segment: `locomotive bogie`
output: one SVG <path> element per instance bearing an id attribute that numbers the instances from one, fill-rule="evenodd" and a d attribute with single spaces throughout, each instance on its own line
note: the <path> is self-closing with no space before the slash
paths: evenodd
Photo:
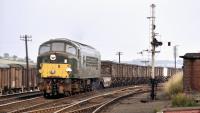
<path id="1" fill-rule="evenodd" d="M 56 96 L 60 96 L 63 95 L 68 96 L 72 94 L 76 94 L 82 92 L 94 90 L 98 89 L 99 87 L 100 82 L 96 79 L 93 79 L 90 78 L 86 79 L 44 79 L 43 85 L 41 85 L 40 91 L 41 89 L 44 93 L 44 97 Z"/>

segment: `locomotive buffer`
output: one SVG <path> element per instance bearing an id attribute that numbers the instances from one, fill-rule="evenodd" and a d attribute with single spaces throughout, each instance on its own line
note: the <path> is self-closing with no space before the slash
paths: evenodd
<path id="1" fill-rule="evenodd" d="M 156 70 L 154 70 L 155 66 L 155 59 L 156 47 L 161 46 L 162 46 L 162 42 L 159 42 L 156 38 L 157 33 L 155 33 L 155 27 L 156 29 L 155 20 L 155 16 L 154 12 L 155 4 L 152 4 L 150 5 L 151 9 L 151 16 L 146 18 L 150 19 L 151 23 L 150 22 L 151 26 L 151 38 L 152 40 L 150 44 L 151 44 L 152 62 L 151 60 L 152 65 L 151 63 L 152 68 L 150 69 L 152 69 L 151 72 L 151 93 L 150 95 L 152 100 L 155 100 L 156 96 L 155 87 L 157 83 L 156 80 L 154 71 Z"/>

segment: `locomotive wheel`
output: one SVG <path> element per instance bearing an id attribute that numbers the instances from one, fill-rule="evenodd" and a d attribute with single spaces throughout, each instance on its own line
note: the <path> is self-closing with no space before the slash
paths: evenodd
<path id="1" fill-rule="evenodd" d="M 100 82 L 99 90 L 100 89 L 104 89 L 104 86 L 102 82 Z"/>
<path id="2" fill-rule="evenodd" d="M 97 90 L 99 89 L 100 85 L 100 83 L 98 82 L 92 82 L 92 91 Z"/>
<path id="3" fill-rule="evenodd" d="M 51 96 L 47 93 L 45 92 L 47 91 L 44 91 L 43 96 L 45 98 L 49 98 Z"/>
<path id="4" fill-rule="evenodd" d="M 71 96 L 71 93 L 69 91 L 65 91 L 67 92 L 64 92 L 64 94 L 67 98 L 67 96 Z"/>

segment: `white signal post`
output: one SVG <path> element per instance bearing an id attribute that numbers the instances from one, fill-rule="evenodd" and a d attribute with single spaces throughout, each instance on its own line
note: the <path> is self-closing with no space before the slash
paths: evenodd
<path id="1" fill-rule="evenodd" d="M 157 39 L 155 38 L 158 33 L 155 33 L 155 27 L 156 29 L 155 22 L 155 13 L 154 8 L 156 7 L 155 4 L 151 4 L 150 6 L 151 8 L 151 16 L 146 18 L 150 19 L 151 23 L 151 40 L 152 38 L 151 45 L 152 50 L 151 48 L 152 57 L 151 66 L 152 66 L 151 71 L 151 95 L 150 95 L 152 100 L 155 100 L 156 95 L 155 90 L 156 83 L 154 70 L 155 68 L 155 57 L 156 49 L 155 51 L 156 47 L 163 45 L 162 44 L 162 42 L 157 41 Z"/>
<path id="2" fill-rule="evenodd" d="M 154 71 L 155 65 L 155 46 L 152 44 L 151 43 L 152 47 L 152 68 L 151 72 L 152 82 L 151 80 L 152 84 L 151 99 L 154 100 L 155 98 L 155 85 L 154 87 L 155 83 L 154 85 L 155 79 Z M 153 3 L 151 6 L 152 10 L 151 21 L 152 22 L 151 25 L 152 23 L 151 32 L 152 42 L 155 37 L 155 31 L 154 33 L 155 27 L 155 21 L 154 10 L 155 6 Z"/>
<path id="3" fill-rule="evenodd" d="M 155 6 L 153 3 L 151 6 L 152 10 L 152 14 L 150 18 L 151 18 L 151 23 L 152 21 L 151 26 L 152 24 L 151 30 L 151 32 L 152 42 L 155 37 L 155 31 L 154 33 L 155 27 L 155 21 L 154 10 Z M 151 44 L 152 46 L 152 69 L 151 73 L 152 79 L 155 79 L 154 71 L 155 65 L 155 45 Z"/>

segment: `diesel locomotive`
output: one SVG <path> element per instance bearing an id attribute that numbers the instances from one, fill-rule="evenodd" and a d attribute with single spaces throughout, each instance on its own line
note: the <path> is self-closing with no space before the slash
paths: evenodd
<path id="1" fill-rule="evenodd" d="M 102 85 L 102 82 L 100 78 L 101 62 L 100 57 L 100 53 L 94 48 L 88 45 L 84 44 L 74 41 L 68 39 L 64 39 L 60 38 L 61 39 L 52 39 L 41 44 L 39 48 L 39 51 L 37 61 L 37 66 L 39 70 L 39 75 L 41 79 L 39 86 L 40 90 L 44 91 L 44 97 L 54 96 L 61 95 L 66 95 L 66 96 L 70 95 L 74 93 L 78 93 L 84 91 L 90 91 L 95 89 Z"/>

